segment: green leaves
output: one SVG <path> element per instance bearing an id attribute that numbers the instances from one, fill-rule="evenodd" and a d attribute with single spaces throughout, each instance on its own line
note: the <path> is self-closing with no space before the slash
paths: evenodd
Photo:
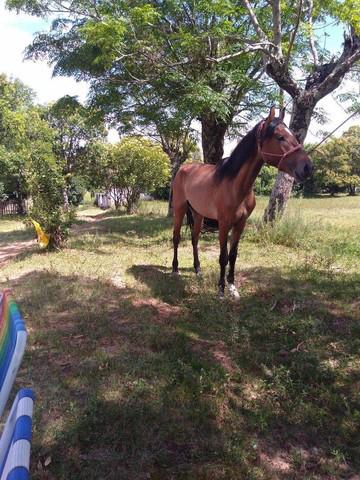
<path id="1" fill-rule="evenodd" d="M 113 18 L 108 16 L 99 21 L 91 20 L 87 21 L 84 25 L 79 28 L 79 34 L 81 39 L 88 45 L 94 45 L 98 51 L 98 55 L 93 59 L 94 63 L 101 64 L 103 68 L 109 68 L 114 60 L 120 56 L 125 46 L 125 35 L 127 28 L 126 20 L 122 18 Z"/>
<path id="2" fill-rule="evenodd" d="M 145 25 L 152 26 L 159 20 L 160 14 L 153 5 L 149 4 L 145 4 L 143 5 L 134 7 L 129 9 L 130 19 L 132 23 L 141 26 Z"/>
<path id="3" fill-rule="evenodd" d="M 138 137 L 125 137 L 121 142 L 116 145 L 109 147 L 107 160 L 105 164 L 105 171 L 104 186 L 108 192 L 113 195 L 116 204 L 118 199 L 124 203 L 128 212 L 132 211 L 139 199 L 141 193 L 151 193 L 158 187 L 162 186 L 166 183 L 170 176 L 170 167 L 169 158 L 163 152 L 160 146 L 144 138 Z"/>
<path id="4" fill-rule="evenodd" d="M 340 1 L 333 1 L 331 6 L 331 10 L 336 17 L 341 21 L 352 26 L 358 35 L 360 35 L 360 0 L 344 0 Z"/>
<path id="5" fill-rule="evenodd" d="M 315 184 L 318 189 L 332 193 L 348 190 L 350 194 L 355 193 L 355 188 L 360 186 L 360 131 L 359 127 L 351 127 L 340 139 L 333 139 L 326 143 L 319 151 L 314 154 L 314 159 L 316 168 L 314 178 Z"/>
<path id="6" fill-rule="evenodd" d="M 77 78 L 90 80 L 92 101 L 101 107 L 117 123 L 116 128 L 135 129 L 137 119 L 147 123 L 148 129 L 161 127 L 159 109 L 182 112 L 187 124 L 189 118 L 199 118 L 210 112 L 220 119 L 230 121 L 236 113 L 240 101 L 255 84 L 253 69 L 262 62 L 258 56 L 251 59 L 241 56 L 232 61 L 217 64 L 213 59 L 235 52 L 244 46 L 243 39 L 250 40 L 252 35 L 247 19 L 243 18 L 244 8 L 232 0 L 202 0 L 198 2 L 171 0 L 156 2 L 136 0 L 130 3 L 112 0 L 87 4 L 80 0 L 76 0 L 67 5 L 68 15 L 54 1 L 50 0 L 41 7 L 58 14 L 49 33 L 37 35 L 27 55 L 37 58 L 46 58 L 54 67 L 55 74 L 73 75 Z M 32 0 L 9 0 L 8 5 L 23 10 L 36 8 Z"/>

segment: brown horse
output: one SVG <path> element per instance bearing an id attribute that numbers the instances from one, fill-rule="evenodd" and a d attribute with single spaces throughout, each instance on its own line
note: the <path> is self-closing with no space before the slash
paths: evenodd
<path id="1" fill-rule="evenodd" d="M 204 218 L 217 220 L 219 228 L 220 256 L 219 260 L 220 266 L 219 295 L 224 296 L 226 266 L 229 260 L 230 266 L 227 278 L 230 294 L 238 299 L 239 295 L 234 285 L 234 271 L 237 254 L 238 243 L 247 221 L 255 206 L 255 196 L 252 188 L 256 178 L 264 162 L 276 167 L 292 176 L 298 181 L 302 181 L 312 172 L 313 166 L 306 152 L 283 122 L 285 112 L 281 111 L 280 116 L 275 119 L 275 108 L 271 107 L 269 116 L 254 127 L 239 143 L 230 156 L 216 165 L 206 164 L 186 164 L 180 168 L 173 182 L 173 201 L 174 223 L 173 236 L 174 254 L 172 266 L 174 273 L 178 273 L 178 263 L 177 252 L 180 239 L 180 232 L 184 216 L 190 210 L 193 217 L 193 224 L 191 230 L 195 273 L 200 273 L 200 264 L 198 254 L 198 241 Z M 228 255 L 227 243 L 230 230 L 232 230 L 230 251 Z"/>

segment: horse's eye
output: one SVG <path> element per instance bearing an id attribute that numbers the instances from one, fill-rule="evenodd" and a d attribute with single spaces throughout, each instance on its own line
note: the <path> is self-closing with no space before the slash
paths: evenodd
<path id="1" fill-rule="evenodd" d="M 280 141 L 284 141 L 285 140 L 284 136 L 280 136 L 276 138 L 278 139 L 276 140 Z"/>

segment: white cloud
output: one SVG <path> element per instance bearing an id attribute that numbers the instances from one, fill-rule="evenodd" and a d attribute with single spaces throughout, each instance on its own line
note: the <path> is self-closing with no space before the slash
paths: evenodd
<path id="1" fill-rule="evenodd" d="M 7 11 L 4 7 L 4 2 L 0 1 L 0 42 L 2 49 L 0 59 L 0 73 L 4 73 L 11 77 L 18 78 L 33 89 L 37 95 L 37 100 L 41 103 L 46 103 L 54 101 L 66 94 L 79 96 L 80 100 L 84 101 L 88 91 L 88 85 L 84 82 L 76 82 L 72 78 L 58 77 L 52 78 L 52 69 L 44 62 L 23 61 L 25 47 L 31 43 L 33 37 L 32 33 L 46 28 L 46 22 L 23 14 L 17 15 L 13 12 Z"/>

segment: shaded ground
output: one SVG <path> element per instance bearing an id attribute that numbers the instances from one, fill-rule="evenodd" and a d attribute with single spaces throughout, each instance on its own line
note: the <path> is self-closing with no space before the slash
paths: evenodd
<path id="1" fill-rule="evenodd" d="M 25 228 L 22 217 L 12 216 L 8 217 L 0 217 L 0 267 L 4 265 L 9 260 L 16 257 L 21 256 L 21 254 L 32 249 L 35 245 L 34 235 L 32 230 Z"/>
<path id="2" fill-rule="evenodd" d="M 139 216 L 105 215 L 84 224 L 72 235 L 67 251 L 46 255 L 30 254 L 18 262 L 10 262 L 0 274 L 0 285 L 13 287 L 29 330 L 29 343 L 18 381 L 23 386 L 32 386 L 37 393 L 32 460 L 32 479 L 202 479 L 206 480 L 235 479 L 356 479 L 359 473 L 360 369 L 360 271 L 353 231 L 342 228 L 338 233 L 315 226 L 303 236 L 297 231 L 293 237 L 290 229 L 270 234 L 251 229 L 241 245 L 237 283 L 242 295 L 239 303 L 219 302 L 214 292 L 217 278 L 216 238 L 209 237 L 200 244 L 204 276 L 199 279 L 192 272 L 191 243 L 185 230 L 180 255 L 181 277 L 171 276 L 170 222 L 162 216 L 146 212 Z"/>
<path id="3" fill-rule="evenodd" d="M 4 264 L 9 260 L 13 258 L 18 256 L 28 250 L 33 248 L 36 244 L 36 240 L 25 240 L 27 241 L 14 242 L 10 244 L 6 245 L 0 245 L 0 266 Z"/>

